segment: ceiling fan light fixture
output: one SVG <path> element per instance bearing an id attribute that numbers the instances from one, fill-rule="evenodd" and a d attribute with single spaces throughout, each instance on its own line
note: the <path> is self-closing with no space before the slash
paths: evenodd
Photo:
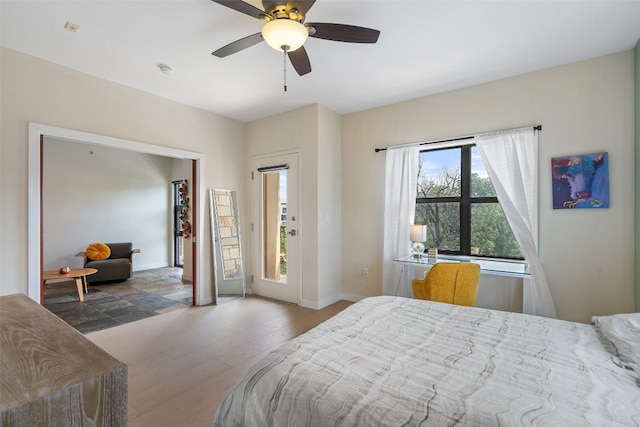
<path id="1" fill-rule="evenodd" d="M 261 31 L 263 39 L 273 48 L 279 51 L 294 51 L 301 47 L 305 42 L 309 34 L 307 28 L 300 22 L 288 19 L 276 19 L 264 24 Z"/>

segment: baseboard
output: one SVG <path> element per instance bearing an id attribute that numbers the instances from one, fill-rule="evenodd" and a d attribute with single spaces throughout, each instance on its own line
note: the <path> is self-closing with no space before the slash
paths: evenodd
<path id="1" fill-rule="evenodd" d="M 333 304 L 341 300 L 344 300 L 352 302 L 356 302 L 362 299 L 367 298 L 359 295 L 347 294 L 339 294 L 339 295 L 329 298 L 319 302 L 310 300 L 300 300 L 299 306 L 316 310 L 320 310 Z M 252 295 L 252 292 L 251 288 L 245 288 L 245 295 Z"/>
<path id="2" fill-rule="evenodd" d="M 201 306 L 208 305 L 213 303 L 213 297 L 211 296 L 209 297 L 204 298 L 200 300 L 199 299 L 197 306 Z"/>
<path id="3" fill-rule="evenodd" d="M 339 300 L 339 297 L 337 297 L 329 300 L 327 300 L 320 302 L 308 300 L 301 300 L 299 306 L 316 310 L 319 310 Z"/>
<path id="4" fill-rule="evenodd" d="M 348 294 L 339 294 L 339 295 L 329 298 L 319 302 L 308 300 L 303 300 L 300 302 L 300 306 L 317 310 L 319 310 L 329 306 L 341 300 L 356 302 L 366 297 L 356 295 Z"/>
<path id="5" fill-rule="evenodd" d="M 135 262 L 135 257 L 134 259 L 133 266 L 133 270 L 134 272 L 147 270 L 160 268 L 164 268 L 171 267 L 165 263 L 156 263 L 150 264 L 140 265 Z"/>
<path id="6" fill-rule="evenodd" d="M 348 301 L 353 302 L 357 302 L 368 297 L 359 296 L 361 295 L 346 294 L 342 294 L 342 299 Z"/>

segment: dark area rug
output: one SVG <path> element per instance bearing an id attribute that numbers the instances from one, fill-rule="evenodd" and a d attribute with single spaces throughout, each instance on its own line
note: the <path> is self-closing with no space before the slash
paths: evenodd
<path id="1" fill-rule="evenodd" d="M 188 307 L 192 305 L 192 284 L 182 282 L 182 268 L 168 267 L 134 272 L 133 277 L 124 282 L 105 284 L 89 285 L 89 293 L 84 295 L 85 302 L 79 302 L 75 283 L 70 280 L 46 283 L 44 293 L 44 306 L 67 323 L 82 333 L 86 333 L 100 330 Z"/>

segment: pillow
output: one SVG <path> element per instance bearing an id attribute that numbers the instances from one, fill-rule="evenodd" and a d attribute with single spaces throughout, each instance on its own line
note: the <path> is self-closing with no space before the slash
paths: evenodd
<path id="1" fill-rule="evenodd" d="M 111 255 L 111 251 L 108 245 L 100 242 L 96 242 L 89 245 L 86 250 L 87 257 L 91 260 L 102 260 L 107 259 Z"/>
<path id="2" fill-rule="evenodd" d="M 619 314 L 607 316 L 593 316 L 592 321 L 596 326 L 603 337 L 607 340 L 612 343 L 615 348 L 618 359 L 627 368 L 632 369 L 640 376 L 640 313 L 629 313 L 627 314 Z"/>

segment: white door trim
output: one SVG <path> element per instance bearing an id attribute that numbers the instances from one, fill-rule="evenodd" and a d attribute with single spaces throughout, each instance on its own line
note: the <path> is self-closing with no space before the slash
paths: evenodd
<path id="1" fill-rule="evenodd" d="M 302 295 L 302 280 L 303 276 L 302 267 L 302 243 L 304 234 L 303 229 L 304 217 L 302 211 L 301 186 L 301 174 L 300 172 L 301 152 L 298 150 L 289 151 L 266 154 L 251 157 L 251 168 L 254 173 L 258 173 L 253 169 L 257 162 L 282 156 L 295 155 L 296 159 L 296 187 L 297 209 L 295 225 L 292 227 L 296 229 L 297 248 L 295 252 L 297 257 L 297 264 L 296 304 L 300 306 Z M 256 206 L 257 195 L 255 194 L 256 190 L 256 182 L 252 182 L 251 189 L 251 220 L 254 230 L 251 234 L 250 242 L 251 258 L 250 270 L 253 280 L 251 292 L 254 293 L 253 284 L 262 276 L 262 261 L 260 256 L 256 257 L 256 254 L 261 255 L 262 251 L 260 245 L 255 246 L 256 239 L 261 230 L 261 225 L 255 223 L 257 213 L 256 209 L 260 210 L 262 206 Z M 288 206 L 287 216 L 289 216 L 290 211 Z M 257 180 L 258 176 L 253 178 Z M 292 228 L 290 227 L 288 221 L 288 228 Z"/>
<path id="2" fill-rule="evenodd" d="M 40 139 L 45 137 L 95 145 L 175 158 L 196 160 L 197 192 L 200 201 L 206 200 L 203 178 L 204 164 L 204 155 L 199 153 L 95 134 L 41 124 L 29 122 L 28 133 L 28 263 L 27 270 L 28 296 L 35 301 L 40 303 L 41 232 L 40 228 L 41 208 L 41 191 L 40 184 L 41 166 Z M 197 217 L 196 225 L 197 229 L 196 249 L 193 255 L 195 259 L 197 268 L 196 274 L 196 293 L 198 305 L 209 304 L 211 299 L 204 300 L 203 290 L 203 224 L 204 212 L 206 203 L 199 202 L 197 206 L 198 212 L 193 212 Z"/>

